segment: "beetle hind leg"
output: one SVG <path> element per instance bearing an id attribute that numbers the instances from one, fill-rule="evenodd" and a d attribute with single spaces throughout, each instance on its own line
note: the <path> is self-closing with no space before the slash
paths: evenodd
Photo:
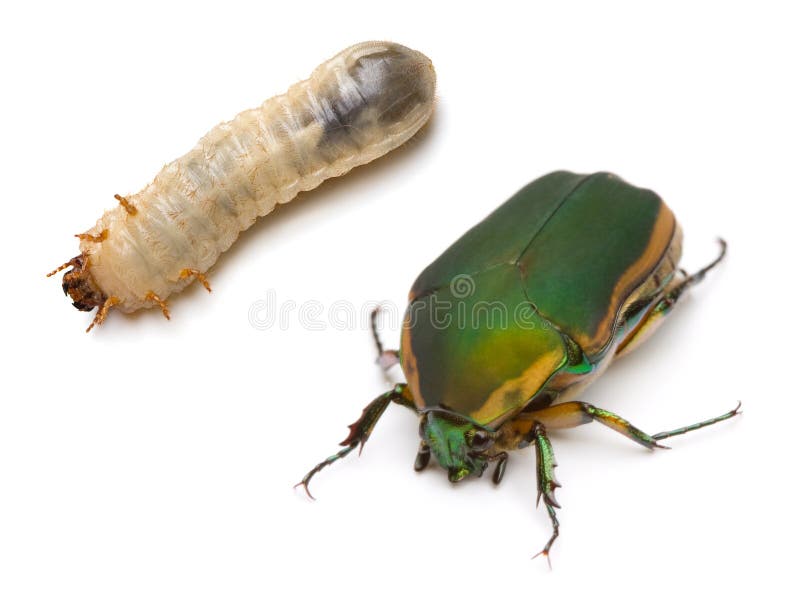
<path id="1" fill-rule="evenodd" d="M 669 448 L 658 443 L 659 441 L 673 436 L 682 434 L 726 420 L 738 414 L 740 406 L 722 415 L 690 425 L 672 430 L 658 433 L 652 436 L 635 427 L 629 422 L 616 414 L 584 402 L 567 402 L 558 404 L 520 416 L 519 421 L 528 420 L 540 423 L 548 429 L 556 429 L 569 428 L 596 421 L 616 431 L 648 449 L 661 448 Z"/>
<path id="2" fill-rule="evenodd" d="M 655 440 L 660 440 L 679 435 L 705 427 L 728 419 L 740 414 L 741 403 L 740 401 L 734 409 L 717 417 L 713 418 L 690 425 L 667 431 L 658 433 L 651 436 Z"/>
<path id="3" fill-rule="evenodd" d="M 708 272 L 718 265 L 726 255 L 727 244 L 723 239 L 719 239 L 720 251 L 717 257 L 707 265 L 691 275 L 680 269 L 680 274 L 669 284 L 643 316 L 637 318 L 635 324 L 629 326 L 629 331 L 617 349 L 616 356 L 620 357 L 632 351 L 647 339 L 663 322 L 686 290 L 702 281 Z"/>
<path id="4" fill-rule="evenodd" d="M 380 307 L 376 307 L 371 314 L 371 330 L 378 354 L 377 361 L 387 378 L 389 369 L 399 363 L 400 354 L 398 350 L 385 350 L 382 343 L 378 332 L 377 323 L 377 317 L 381 309 Z"/>

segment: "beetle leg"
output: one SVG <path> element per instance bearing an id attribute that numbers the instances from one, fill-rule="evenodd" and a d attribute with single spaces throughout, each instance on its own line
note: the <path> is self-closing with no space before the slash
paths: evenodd
<path id="1" fill-rule="evenodd" d="M 357 447 L 363 448 L 378 421 L 391 401 L 416 410 L 409 390 L 406 384 L 397 384 L 393 389 L 379 396 L 365 407 L 359 419 L 349 426 L 350 432 L 347 437 L 339 445 L 344 447 L 336 453 L 318 464 L 307 473 L 294 487 L 302 485 L 309 497 L 313 499 L 308 487 L 311 478 L 323 468 L 346 456 Z"/>
<path id="2" fill-rule="evenodd" d="M 384 350 L 377 328 L 377 316 L 380 311 L 381 307 L 376 307 L 371 314 L 371 330 L 378 354 L 377 362 L 380 366 L 384 373 L 388 376 L 388 370 L 393 366 L 399 363 L 399 351 L 395 350 Z"/>
<path id="3" fill-rule="evenodd" d="M 685 291 L 690 287 L 702 281 L 707 273 L 721 262 L 726 253 L 727 244 L 723 239 L 719 239 L 721 250 L 716 259 L 692 275 L 688 275 L 681 269 L 682 277 L 671 282 L 647 312 L 640 318 L 617 348 L 616 355 L 621 356 L 630 352 L 646 340 L 663 322 Z"/>
<path id="4" fill-rule="evenodd" d="M 725 420 L 734 416 L 739 413 L 739 406 L 723 415 L 694 424 L 669 431 L 659 433 L 651 436 L 637 428 L 621 417 L 611 412 L 584 402 L 568 402 L 554 405 L 531 413 L 526 413 L 531 421 L 540 422 L 548 429 L 557 429 L 574 427 L 588 423 L 594 420 L 616 431 L 641 445 L 650 449 L 657 448 L 669 448 L 658 443 L 659 440 L 689 432 Z"/>
<path id="5" fill-rule="evenodd" d="M 559 429 L 575 427 L 592 422 L 594 420 L 610 428 L 640 444 L 650 449 L 655 448 L 667 448 L 657 443 L 656 439 L 637 428 L 626 420 L 613 413 L 584 402 L 567 402 L 558 404 L 530 413 L 530 418 L 535 422 L 540 422 L 548 429 Z"/>
<path id="6" fill-rule="evenodd" d="M 652 438 L 656 440 L 662 440 L 676 435 L 680 435 L 731 418 L 740 413 L 741 402 L 740 401 L 734 409 L 717 417 L 700 422 L 687 426 L 668 431 L 658 433 L 653 435 Z"/>
<path id="7" fill-rule="evenodd" d="M 551 521 L 552 527 L 552 535 L 542 550 L 532 558 L 541 555 L 545 556 L 550 564 L 549 551 L 559 534 L 559 523 L 556 516 L 555 508 L 561 508 L 554 495 L 555 488 L 561 486 L 555 478 L 554 469 L 557 465 L 553 452 L 552 446 L 546 433 L 544 425 L 536 421 L 529 437 L 535 448 L 537 463 L 537 507 L 542 498 Z"/>
<path id="8" fill-rule="evenodd" d="M 428 464 L 430 460 L 431 455 L 430 448 L 424 441 L 421 441 L 419 447 L 418 452 L 415 459 L 414 468 L 416 472 L 422 471 Z"/>
<path id="9" fill-rule="evenodd" d="M 503 451 L 488 460 L 497 460 L 497 464 L 494 472 L 492 478 L 493 484 L 498 485 L 502 481 L 505 471 L 508 459 L 508 452 Z"/>

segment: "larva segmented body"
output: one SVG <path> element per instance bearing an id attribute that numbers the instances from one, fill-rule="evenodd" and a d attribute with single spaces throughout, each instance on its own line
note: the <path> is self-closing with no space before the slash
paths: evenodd
<path id="1" fill-rule="evenodd" d="M 204 274 L 256 218 L 270 212 L 276 204 L 289 202 L 300 192 L 315 188 L 325 179 L 341 175 L 384 154 L 406 142 L 425 124 L 434 109 L 435 75 L 431 61 L 421 53 L 391 42 L 366 42 L 349 47 L 318 67 L 308 80 L 293 85 L 288 91 L 211 129 L 189 153 L 165 166 L 150 184 L 134 195 L 116 198 L 121 204 L 105 213 L 93 228 L 79 236 L 81 254 L 58 269 L 73 268 L 63 276 L 63 288 L 80 311 L 100 307 L 92 325 L 101 323 L 112 306 L 126 313 L 158 305 L 169 318 L 164 300 L 187 286 L 193 278 L 208 286 Z"/>

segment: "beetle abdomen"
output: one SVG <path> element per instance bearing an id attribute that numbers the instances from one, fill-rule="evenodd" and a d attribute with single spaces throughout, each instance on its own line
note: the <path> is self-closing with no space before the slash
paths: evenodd
<path id="1" fill-rule="evenodd" d="M 326 179 L 346 173 L 355 166 L 367 163 L 407 141 L 429 118 L 433 108 L 435 77 L 430 61 L 423 54 L 389 42 L 367 42 L 350 47 L 318 67 L 308 80 L 212 129 L 189 153 L 165 166 L 150 185 L 106 213 L 81 240 L 81 251 L 94 283 L 105 298 L 115 297 L 117 307 L 127 313 L 153 304 L 151 294 L 162 300 L 185 287 L 189 281 L 180 275 L 187 269 L 203 274 L 255 219 L 270 212 L 276 204 L 290 201 L 301 191 L 313 189 Z"/>

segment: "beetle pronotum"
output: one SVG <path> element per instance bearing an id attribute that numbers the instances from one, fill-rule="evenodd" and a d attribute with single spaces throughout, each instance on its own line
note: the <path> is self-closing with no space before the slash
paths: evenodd
<path id="1" fill-rule="evenodd" d="M 103 322 L 112 306 L 127 313 L 157 305 L 169 319 L 166 299 L 196 279 L 210 292 L 206 274 L 222 252 L 229 248 L 241 232 L 280 203 L 286 203 L 302 191 L 313 189 L 325 180 L 372 161 L 406 142 L 428 121 L 434 107 L 435 75 L 431 61 L 423 54 L 391 42 L 364 42 L 347 48 L 318 67 L 307 80 L 295 84 L 284 94 L 269 99 L 257 108 L 247 110 L 208 132 L 189 153 L 165 166 L 148 186 L 133 196 L 114 195 L 120 205 L 105 212 L 93 228 L 79 235 L 81 253 L 47 275 L 69 268 L 61 285 L 79 311 L 100 308 L 87 330 Z"/>

